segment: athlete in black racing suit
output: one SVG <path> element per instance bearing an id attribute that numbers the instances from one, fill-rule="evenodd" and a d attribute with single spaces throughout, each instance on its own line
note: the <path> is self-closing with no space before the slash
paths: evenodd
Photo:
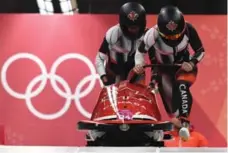
<path id="1" fill-rule="evenodd" d="M 189 122 L 189 117 L 191 109 L 192 103 L 192 95 L 190 91 L 191 85 L 195 82 L 197 74 L 197 64 L 203 59 L 204 55 L 204 49 L 200 39 L 196 30 L 193 25 L 185 21 L 184 17 L 180 10 L 176 7 L 172 6 L 164 6 L 161 10 L 158 16 L 157 25 L 148 30 L 145 35 L 144 40 L 140 46 L 136 53 L 135 58 L 136 67 L 134 68 L 135 72 L 140 73 L 144 72 L 142 67 L 145 63 L 144 55 L 147 53 L 149 54 L 150 60 L 153 64 L 181 64 L 181 67 L 153 67 L 152 70 L 151 84 L 152 88 L 157 83 L 159 91 L 163 101 L 166 110 L 169 115 L 177 117 L 182 123 L 181 128 L 184 124 L 184 126 L 188 126 Z M 188 45 L 190 44 L 195 53 L 192 57 L 190 55 Z"/>
<path id="2" fill-rule="evenodd" d="M 108 30 L 98 52 L 96 57 L 96 61 L 95 65 L 98 73 L 104 85 L 110 85 L 114 83 L 118 82 L 122 80 L 126 80 L 129 74 L 130 70 L 132 70 L 135 65 L 134 57 L 137 49 L 143 40 L 145 32 L 146 26 L 146 14 L 145 10 L 143 6 L 137 3 L 133 2 L 129 2 L 125 4 L 120 8 L 119 19 L 119 24 L 112 27 Z M 137 78 L 142 81 L 144 80 L 144 77 Z"/>

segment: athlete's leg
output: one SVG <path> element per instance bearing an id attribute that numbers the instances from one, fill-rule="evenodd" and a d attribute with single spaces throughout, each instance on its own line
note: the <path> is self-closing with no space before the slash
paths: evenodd
<path id="1" fill-rule="evenodd" d="M 163 104 L 167 113 L 170 117 L 174 116 L 174 115 L 176 112 L 178 108 L 177 105 L 173 105 L 172 100 L 174 96 L 175 92 L 173 92 L 174 88 L 175 88 L 174 83 L 175 78 L 174 75 L 176 73 L 170 72 L 166 73 L 161 73 L 160 76 L 161 76 L 158 81 L 158 87 L 160 95 L 162 99 Z"/>
<path id="2" fill-rule="evenodd" d="M 175 87 L 175 92 L 173 100 L 173 103 L 180 107 L 178 108 L 179 112 L 179 113 L 177 117 L 178 118 L 177 122 L 174 122 L 174 123 L 179 130 L 179 136 L 184 140 L 188 140 L 190 136 L 189 127 L 190 129 L 190 121 L 189 119 L 191 111 L 192 105 L 192 99 L 193 101 L 192 95 L 190 89 L 191 85 L 195 82 L 197 75 L 197 67 L 190 72 L 186 72 L 182 70 L 178 70 L 176 74 Z"/>
<path id="3" fill-rule="evenodd" d="M 193 71 L 189 72 L 186 72 L 182 70 L 177 71 L 176 76 L 176 87 L 175 92 L 176 92 L 174 104 L 176 102 L 179 107 L 179 116 L 178 116 L 183 122 L 187 122 L 189 119 L 191 111 L 193 98 L 191 93 L 190 88 L 195 81 L 197 76 L 197 66 Z"/>

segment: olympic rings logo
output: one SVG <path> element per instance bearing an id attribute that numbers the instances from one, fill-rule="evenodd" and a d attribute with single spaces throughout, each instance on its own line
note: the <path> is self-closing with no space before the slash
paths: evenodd
<path id="1" fill-rule="evenodd" d="M 78 110 L 84 117 L 89 118 L 91 117 L 91 113 L 84 109 L 84 108 L 81 104 L 80 99 L 88 95 L 93 89 L 95 85 L 97 79 L 99 79 L 99 75 L 96 72 L 95 68 L 93 64 L 86 56 L 76 53 L 69 53 L 59 57 L 53 64 L 50 70 L 49 74 L 45 65 L 40 58 L 32 54 L 28 53 L 19 53 L 10 57 L 3 65 L 1 73 L 1 80 L 3 87 L 7 93 L 16 98 L 25 100 L 26 105 L 30 112 L 37 117 L 41 119 L 47 120 L 51 120 L 56 119 L 60 117 L 66 113 L 70 107 L 72 99 L 74 101 L 76 106 Z M 19 93 L 13 90 L 9 85 L 7 79 L 7 70 L 11 64 L 20 59 L 28 59 L 34 61 L 39 67 L 42 73 L 31 80 L 26 88 L 25 93 Z M 57 69 L 61 63 L 70 59 L 80 60 L 87 65 L 89 69 L 91 74 L 83 78 L 76 87 L 73 93 L 68 83 L 60 76 L 56 74 Z M 54 91 L 60 96 L 66 99 L 64 106 L 60 110 L 55 113 L 49 114 L 45 114 L 39 111 L 34 107 L 32 103 L 32 99 L 40 94 L 44 89 L 46 85 L 48 80 L 50 80 L 51 85 Z M 38 82 L 41 82 L 39 87 L 33 91 L 32 90 Z M 82 87 L 89 82 L 89 84 L 87 88 L 82 91 Z M 64 91 L 58 87 L 57 82 L 64 87 Z M 102 86 L 101 80 L 100 82 L 101 86 Z"/>

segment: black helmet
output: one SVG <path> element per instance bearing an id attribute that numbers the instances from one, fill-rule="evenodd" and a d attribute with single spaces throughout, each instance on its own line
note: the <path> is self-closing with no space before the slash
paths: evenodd
<path id="1" fill-rule="evenodd" d="M 120 9 L 119 18 L 119 23 L 122 31 L 124 35 L 131 39 L 135 39 L 140 38 L 143 34 L 145 30 L 146 26 L 146 12 L 144 8 L 141 4 L 134 2 L 127 2 L 129 3 L 125 3 Z M 136 27 L 138 28 L 137 32 L 131 32 L 129 31 L 129 27 Z"/>
<path id="2" fill-rule="evenodd" d="M 164 38 L 170 40 L 178 40 L 182 36 L 185 31 L 185 22 L 184 17 L 182 13 L 177 7 L 171 6 L 164 6 L 160 11 L 159 16 L 158 14 L 157 24 L 160 35 Z"/>

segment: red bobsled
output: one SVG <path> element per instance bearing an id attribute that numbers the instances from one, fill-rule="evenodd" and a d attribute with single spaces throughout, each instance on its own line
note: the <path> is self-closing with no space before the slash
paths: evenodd
<path id="1" fill-rule="evenodd" d="M 90 146 L 163 146 L 163 139 L 164 138 L 163 131 L 169 131 L 172 129 L 172 125 L 170 122 L 161 120 L 161 116 L 156 100 L 154 93 L 146 86 L 141 84 L 133 83 L 129 81 L 125 81 L 103 88 L 100 94 L 96 105 L 93 111 L 91 119 L 87 121 L 88 120 L 78 121 L 78 130 L 88 130 L 87 139 L 87 145 Z"/>

